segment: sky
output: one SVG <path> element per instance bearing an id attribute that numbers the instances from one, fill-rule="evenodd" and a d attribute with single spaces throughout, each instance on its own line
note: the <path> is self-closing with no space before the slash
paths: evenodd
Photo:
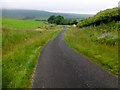
<path id="1" fill-rule="evenodd" d="M 117 7 L 118 5 L 118 3 L 120 0 L 0 0 L 1 5 L 2 3 L 1 7 L 7 9 L 24 9 L 37 10 L 41 10 L 53 12 L 71 13 L 86 14 L 95 14 L 100 11 L 103 10 L 110 8 Z"/>

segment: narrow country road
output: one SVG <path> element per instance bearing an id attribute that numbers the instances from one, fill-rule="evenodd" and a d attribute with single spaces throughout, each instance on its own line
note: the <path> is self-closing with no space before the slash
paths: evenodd
<path id="1" fill-rule="evenodd" d="M 32 86 L 34 88 L 117 88 L 118 86 L 118 80 L 116 77 L 109 73 L 105 70 L 91 62 L 87 59 L 76 52 L 65 44 L 63 36 L 66 29 L 67 28 L 63 28 L 63 31 L 55 38 L 48 43 L 43 49 L 40 55 L 33 79 Z"/>

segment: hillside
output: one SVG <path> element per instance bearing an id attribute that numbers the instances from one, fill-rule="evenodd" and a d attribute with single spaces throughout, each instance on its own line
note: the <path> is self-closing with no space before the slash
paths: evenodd
<path id="1" fill-rule="evenodd" d="M 2 17 L 12 18 L 25 19 L 46 19 L 52 15 L 61 15 L 65 17 L 66 18 L 86 18 L 92 16 L 92 14 L 71 14 L 67 13 L 69 14 L 61 13 L 54 13 L 45 11 L 33 10 L 25 10 L 13 9 L 15 10 L 11 9 L 2 9 Z"/>
<path id="2" fill-rule="evenodd" d="M 100 25 L 102 23 L 106 23 L 114 21 L 117 22 L 115 21 L 120 21 L 120 14 L 117 12 L 120 12 L 120 8 L 111 8 L 113 9 L 109 9 L 102 11 L 98 12 L 97 14 L 91 17 L 84 19 L 78 23 L 78 26 L 81 27 L 93 25 Z"/>

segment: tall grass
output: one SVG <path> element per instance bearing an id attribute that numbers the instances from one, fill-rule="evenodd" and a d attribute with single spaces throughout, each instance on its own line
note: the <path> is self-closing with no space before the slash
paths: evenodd
<path id="1" fill-rule="evenodd" d="M 42 48 L 50 39 L 54 37 L 61 31 L 61 27 L 57 27 L 53 26 L 55 27 L 51 27 L 47 30 L 43 30 L 41 31 L 32 29 L 28 30 L 24 29 L 14 30 L 8 28 L 3 27 L 3 31 L 2 48 L 3 53 L 2 58 L 2 68 L 3 66 L 2 73 L 2 80 L 3 78 L 2 84 L 3 88 L 30 88 L 31 86 L 32 81 L 32 77 L 35 67 L 36 63 L 37 65 L 37 61 L 38 55 L 39 55 Z M 14 23 L 14 20 L 13 21 Z"/>
<path id="2" fill-rule="evenodd" d="M 6 30 L 3 30 L 3 60 L 2 64 L 3 68 L 3 87 L 12 87 L 16 88 L 31 87 L 31 80 L 34 69 L 35 66 L 37 62 L 37 58 L 42 47 L 53 37 L 60 32 L 59 31 L 57 28 L 57 31 L 41 31 L 43 32 L 37 31 L 20 31 L 21 34 L 20 35 L 14 31 L 9 31 L 8 29 L 6 33 Z M 8 33 L 12 35 L 8 36 L 4 35 Z M 18 35 L 18 37 L 23 37 L 21 38 L 17 38 L 16 35 Z M 11 38 L 11 40 L 8 39 Z"/>
<path id="3" fill-rule="evenodd" d="M 80 28 L 76 28 L 68 29 L 65 35 L 65 40 L 67 44 L 71 47 L 75 49 L 75 51 L 76 51 L 89 58 L 90 60 L 106 69 L 112 73 L 117 76 L 119 75 L 118 64 L 119 64 L 118 57 L 118 32 L 116 27 L 116 30 L 111 28 L 106 28 L 106 27 L 110 27 L 109 24 L 106 24 L 106 25 L 102 25 L 98 27 L 94 27 Z M 104 38 L 104 43 L 102 40 L 98 40 L 98 37 L 102 36 L 105 33 L 111 33 L 111 35 Z M 112 38 L 111 40 L 110 36 L 115 37 L 117 38 L 114 44 L 110 43 L 112 42 L 109 43 L 105 40 L 109 40 L 108 39 L 112 41 Z M 104 27 L 102 26 L 106 26 Z"/>

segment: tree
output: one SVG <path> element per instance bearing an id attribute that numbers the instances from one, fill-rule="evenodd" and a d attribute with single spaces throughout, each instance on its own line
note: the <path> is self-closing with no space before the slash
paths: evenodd
<path id="1" fill-rule="evenodd" d="M 58 15 L 60 16 L 56 16 L 55 21 L 56 24 L 58 25 L 63 24 L 64 18 L 65 17 Z"/>
<path id="2" fill-rule="evenodd" d="M 56 16 L 52 15 L 54 16 L 50 16 L 48 19 L 48 23 L 60 25 L 71 25 L 76 24 L 77 26 L 77 22 L 78 23 L 76 19 L 67 19 L 69 18 L 66 19 L 62 16 L 60 15 Z"/>
<path id="3" fill-rule="evenodd" d="M 55 18 L 57 18 L 53 15 L 54 16 L 50 16 L 48 19 L 48 23 L 52 23 L 51 24 L 55 23 Z"/>
<path id="4" fill-rule="evenodd" d="M 48 18 L 48 23 L 60 25 L 61 24 L 63 24 L 64 18 L 65 17 L 58 15 L 60 16 L 53 16 L 55 15 L 51 16 Z"/>

